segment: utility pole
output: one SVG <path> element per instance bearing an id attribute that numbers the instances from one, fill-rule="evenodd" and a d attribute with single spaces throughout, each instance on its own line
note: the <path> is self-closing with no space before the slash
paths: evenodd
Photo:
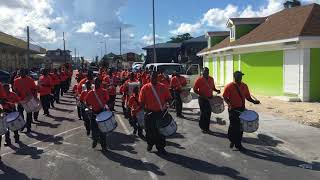
<path id="1" fill-rule="evenodd" d="M 67 62 L 66 58 L 66 54 L 65 43 L 65 33 L 63 31 L 63 42 L 64 52 L 64 56 L 65 64 Z"/>
<path id="2" fill-rule="evenodd" d="M 27 26 L 27 55 L 26 68 L 28 69 L 29 68 L 30 54 L 30 37 L 29 26 Z"/>
<path id="3" fill-rule="evenodd" d="M 156 63 L 157 61 L 156 51 L 155 46 L 155 5 L 154 0 L 152 1 L 153 3 L 152 2 L 153 8 L 152 7 L 153 10 L 153 62 Z"/>
<path id="4" fill-rule="evenodd" d="M 75 50 L 74 63 L 76 64 L 77 70 L 78 68 L 78 64 L 77 55 L 77 51 L 75 47 L 74 52 Z"/>
<path id="5" fill-rule="evenodd" d="M 120 26 L 120 56 L 122 56 L 122 30 Z"/>
<path id="6" fill-rule="evenodd" d="M 105 54 L 107 54 L 107 40 L 105 40 Z"/>

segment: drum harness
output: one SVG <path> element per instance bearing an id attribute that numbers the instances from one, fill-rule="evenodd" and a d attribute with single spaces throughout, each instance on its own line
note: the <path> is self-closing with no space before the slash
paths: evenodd
<path id="1" fill-rule="evenodd" d="M 237 84 L 234 84 L 234 86 L 235 86 L 239 96 L 240 96 L 243 106 L 243 107 L 240 108 L 245 109 L 245 100 L 244 100 L 241 92 L 240 89 Z M 241 111 L 233 110 L 239 113 L 241 113 Z"/>
<path id="2" fill-rule="evenodd" d="M 98 96 L 95 90 L 93 90 L 95 96 L 101 108 L 104 109 L 103 103 L 102 102 Z"/>

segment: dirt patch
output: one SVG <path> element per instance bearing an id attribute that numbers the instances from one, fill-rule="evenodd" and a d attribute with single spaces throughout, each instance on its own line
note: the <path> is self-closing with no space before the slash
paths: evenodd
<path id="1" fill-rule="evenodd" d="M 303 124 L 315 127 L 320 128 L 320 103 L 300 102 L 287 102 L 276 99 L 269 97 L 261 96 L 256 97 L 261 101 L 261 105 L 254 105 L 250 103 L 246 103 L 247 108 L 250 109 L 260 112 L 268 113 L 276 116 L 280 116 L 288 118 L 290 120 L 296 121 Z"/>

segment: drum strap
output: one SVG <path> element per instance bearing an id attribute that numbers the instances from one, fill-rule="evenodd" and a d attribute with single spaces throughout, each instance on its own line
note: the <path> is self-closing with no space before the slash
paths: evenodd
<path id="1" fill-rule="evenodd" d="M 240 96 L 243 106 L 244 109 L 245 106 L 245 100 L 244 100 L 241 92 L 240 89 L 237 84 L 234 84 L 234 86 L 235 86 L 239 96 Z"/>
<path id="2" fill-rule="evenodd" d="M 208 80 L 205 79 L 206 84 L 210 91 L 211 93 L 213 91 L 211 87 L 210 87 L 208 82 L 209 78 Z"/>
<path id="3" fill-rule="evenodd" d="M 163 108 L 159 97 L 158 94 L 152 84 L 151 86 L 151 90 L 152 88 L 153 93 L 155 96 L 158 103 L 160 107 L 161 111 L 163 111 Z"/>
<path id="4" fill-rule="evenodd" d="M 98 102 L 102 109 L 104 108 L 102 101 L 100 99 L 97 94 L 95 90 L 93 90 L 95 96 Z"/>

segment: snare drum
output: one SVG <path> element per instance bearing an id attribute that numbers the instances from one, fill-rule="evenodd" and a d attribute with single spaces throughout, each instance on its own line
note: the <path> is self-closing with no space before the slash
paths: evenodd
<path id="1" fill-rule="evenodd" d="M 257 131 L 259 127 L 259 116 L 255 111 L 247 110 L 243 112 L 242 112 L 239 117 L 241 121 L 243 131 L 248 133 L 252 133 Z"/>
<path id="2" fill-rule="evenodd" d="M 192 100 L 192 96 L 189 90 L 182 90 L 181 94 L 180 92 L 180 97 L 183 103 L 190 103 Z"/>
<path id="3" fill-rule="evenodd" d="M 86 116 L 87 114 L 87 116 L 89 120 L 93 118 L 93 114 L 92 110 L 88 109 L 90 108 L 86 108 L 84 109 Z"/>
<path id="4" fill-rule="evenodd" d="M 101 132 L 106 133 L 108 133 L 116 129 L 117 125 L 117 120 L 116 122 L 115 117 L 111 111 L 105 111 L 100 113 L 96 116 L 96 120 L 99 128 Z"/>
<path id="5" fill-rule="evenodd" d="M 169 113 L 168 110 L 162 117 L 158 122 L 157 124 L 158 128 L 160 134 L 166 137 L 171 136 L 176 133 L 177 129 L 177 125 L 173 118 Z"/>
<path id="6" fill-rule="evenodd" d="M 0 136 L 6 134 L 6 133 L 8 130 L 8 126 L 4 116 L 1 114 L 0 115 Z"/>
<path id="7" fill-rule="evenodd" d="M 225 109 L 224 105 L 224 101 L 222 97 L 218 96 L 213 96 L 213 97 L 209 99 L 209 104 L 210 102 L 211 108 L 213 113 L 218 114 L 222 113 Z"/>
<path id="8" fill-rule="evenodd" d="M 25 121 L 22 117 L 19 112 L 13 112 L 6 115 L 8 116 L 5 116 L 5 119 L 8 125 L 9 130 L 14 131 L 12 132 L 17 131 L 21 129 L 25 126 L 26 122 Z"/>
<path id="9" fill-rule="evenodd" d="M 138 112 L 136 116 L 139 127 L 144 128 L 145 128 L 144 114 L 145 114 L 143 110 L 142 110 Z"/>
<path id="10" fill-rule="evenodd" d="M 128 94 L 129 96 L 134 93 L 133 92 L 133 91 L 135 87 L 140 87 L 140 82 L 129 82 L 128 85 Z"/>
<path id="11" fill-rule="evenodd" d="M 20 103 L 23 107 L 26 112 L 28 113 L 32 112 L 36 112 L 40 111 L 42 107 L 41 104 L 41 103 L 39 99 L 32 96 L 29 96 L 27 97 L 22 101 Z"/>

